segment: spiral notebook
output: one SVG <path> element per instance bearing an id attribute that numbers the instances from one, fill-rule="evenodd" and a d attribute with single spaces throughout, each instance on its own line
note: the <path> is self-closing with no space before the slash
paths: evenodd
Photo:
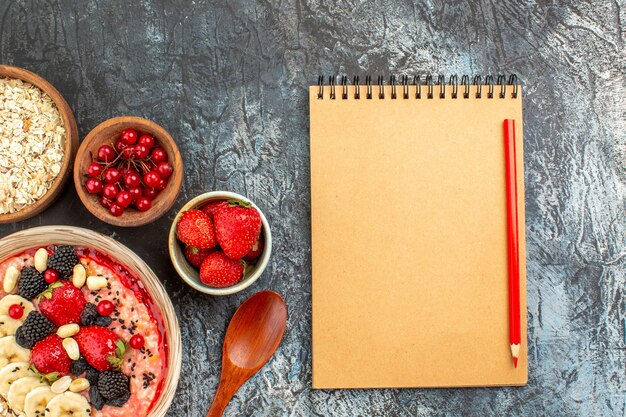
<path id="1" fill-rule="evenodd" d="M 453 387 L 519 385 L 527 383 L 526 294 L 522 114 L 521 88 L 514 79 L 453 78 L 390 80 L 349 84 L 345 78 L 335 85 L 334 80 L 309 87 L 312 212 L 312 335 L 314 388 Z M 512 364 L 509 342 L 507 261 L 507 231 L 503 119 L 516 119 L 520 266 L 522 347 L 517 369 Z"/>

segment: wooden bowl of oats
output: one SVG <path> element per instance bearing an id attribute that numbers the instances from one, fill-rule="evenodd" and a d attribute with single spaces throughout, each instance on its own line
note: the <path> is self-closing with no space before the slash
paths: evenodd
<path id="1" fill-rule="evenodd" d="M 53 203 L 60 194 L 70 175 L 74 157 L 78 146 L 78 131 L 76 121 L 70 107 L 58 91 L 49 83 L 39 76 L 25 69 L 10 66 L 0 65 L 0 223 L 11 223 L 21 221 L 39 214 Z"/>

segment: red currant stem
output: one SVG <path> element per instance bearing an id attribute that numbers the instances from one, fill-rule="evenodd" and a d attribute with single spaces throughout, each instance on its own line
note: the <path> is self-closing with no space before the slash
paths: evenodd
<path id="1" fill-rule="evenodd" d="M 120 152 L 121 153 L 117 153 L 117 154 L 113 161 L 109 162 L 112 164 L 116 162 L 122 157 L 122 153 Z"/>

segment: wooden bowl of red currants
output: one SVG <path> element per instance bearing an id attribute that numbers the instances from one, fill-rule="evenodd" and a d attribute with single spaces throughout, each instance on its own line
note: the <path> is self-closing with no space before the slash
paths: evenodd
<path id="1" fill-rule="evenodd" d="M 102 221 L 116 226 L 127 227 L 141 226 L 153 222 L 171 209 L 179 193 L 183 179 L 183 163 L 178 147 L 170 135 L 158 124 L 142 118 L 126 116 L 109 119 L 95 127 L 83 141 L 77 153 L 74 168 L 74 182 L 78 195 L 87 209 Z"/>

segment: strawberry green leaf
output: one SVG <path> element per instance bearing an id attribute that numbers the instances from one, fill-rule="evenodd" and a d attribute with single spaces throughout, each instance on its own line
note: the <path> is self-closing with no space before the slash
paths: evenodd
<path id="1" fill-rule="evenodd" d="M 116 354 L 118 358 L 122 359 L 127 350 L 127 346 L 126 345 L 122 340 L 119 340 L 115 343 L 117 347 L 116 352 Z"/>
<path id="2" fill-rule="evenodd" d="M 255 266 L 254 264 L 249 263 L 242 259 L 241 262 L 241 263 L 243 267 L 243 276 L 245 276 L 249 274 Z"/>
<path id="3" fill-rule="evenodd" d="M 240 200 L 234 199 L 229 199 L 228 202 L 229 206 L 232 207 L 237 206 L 246 208 L 251 206 L 252 205 L 248 202 L 245 202 Z"/>
<path id="4" fill-rule="evenodd" d="M 46 374 L 43 374 L 38 371 L 34 365 L 31 365 L 29 369 L 34 373 L 35 377 L 39 378 L 41 382 L 46 382 L 50 384 L 51 384 L 58 380 L 59 378 L 59 374 L 58 372 L 54 372 Z"/>
<path id="5" fill-rule="evenodd" d="M 57 281 L 49 285 L 47 289 L 37 296 L 37 300 L 41 300 L 44 296 L 47 299 L 51 299 L 53 290 L 62 286 L 64 285 L 62 283 Z"/>
<path id="6" fill-rule="evenodd" d="M 120 368 L 123 362 L 123 358 L 127 350 L 127 347 L 123 340 L 119 340 L 115 342 L 116 347 L 115 356 L 107 356 L 107 360 L 112 368 L 116 369 Z"/>
<path id="7" fill-rule="evenodd" d="M 53 383 L 59 379 L 59 373 L 57 372 L 54 372 L 44 375 L 44 377 L 49 383 Z"/>
<path id="8" fill-rule="evenodd" d="M 115 369 L 121 368 L 120 367 L 122 363 L 122 360 L 114 356 L 109 356 L 108 355 L 107 360 L 112 368 Z"/>

